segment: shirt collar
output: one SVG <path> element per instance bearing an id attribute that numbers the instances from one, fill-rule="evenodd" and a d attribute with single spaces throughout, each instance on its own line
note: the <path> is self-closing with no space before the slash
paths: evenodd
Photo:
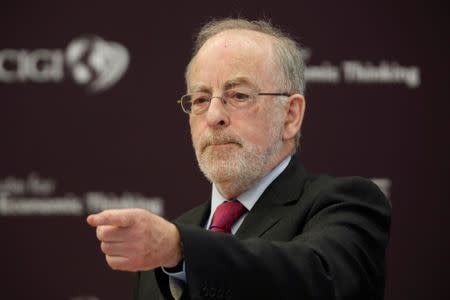
<path id="1" fill-rule="evenodd" d="M 291 156 L 288 156 L 276 167 L 265 176 L 261 179 L 248 190 L 242 194 L 237 197 L 237 198 L 249 212 L 251 210 L 265 190 L 284 170 L 287 166 L 291 160 Z M 225 201 L 229 200 L 221 195 L 214 183 L 212 186 L 211 211 L 211 215 L 213 214 L 218 206 Z"/>

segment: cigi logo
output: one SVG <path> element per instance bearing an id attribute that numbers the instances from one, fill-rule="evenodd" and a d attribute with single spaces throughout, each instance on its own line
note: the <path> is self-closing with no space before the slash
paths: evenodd
<path id="1" fill-rule="evenodd" d="M 33 50 L 19 49 L 4 49 L 0 50 L 0 82 L 9 83 L 35 82 L 37 83 L 60 82 L 64 80 L 66 73 L 78 84 L 86 87 L 89 91 L 96 92 L 108 89 L 118 81 L 127 70 L 129 62 L 129 54 L 127 49 L 122 45 L 116 42 L 107 41 L 97 36 L 82 36 L 71 41 L 66 49 L 37 49 Z"/>

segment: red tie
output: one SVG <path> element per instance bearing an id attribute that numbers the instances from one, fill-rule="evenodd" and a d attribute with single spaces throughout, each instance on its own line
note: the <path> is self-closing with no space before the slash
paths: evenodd
<path id="1" fill-rule="evenodd" d="M 231 226 L 248 210 L 237 200 L 233 200 L 231 201 L 226 201 L 219 205 L 216 209 L 213 216 L 209 230 L 213 232 L 231 233 Z"/>

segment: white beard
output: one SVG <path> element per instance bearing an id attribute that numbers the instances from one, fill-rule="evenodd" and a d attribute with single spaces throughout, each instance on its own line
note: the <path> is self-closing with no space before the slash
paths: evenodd
<path id="1" fill-rule="evenodd" d="M 225 129 L 220 129 L 213 132 L 209 131 L 202 136 L 194 147 L 199 166 L 201 170 L 208 180 L 219 185 L 226 181 L 229 193 L 237 195 L 245 191 L 263 177 L 268 170 L 264 168 L 273 161 L 280 152 L 283 146 L 282 135 L 283 122 L 275 121 L 269 133 L 270 137 L 270 141 L 267 148 L 250 143 L 233 134 Z M 207 147 L 210 145 L 231 143 L 233 146 L 227 146 L 226 149 L 217 149 L 214 147 Z"/>

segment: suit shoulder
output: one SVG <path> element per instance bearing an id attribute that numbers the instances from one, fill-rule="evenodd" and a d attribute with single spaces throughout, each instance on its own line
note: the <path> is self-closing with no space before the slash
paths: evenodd
<path id="1" fill-rule="evenodd" d="M 305 183 L 303 197 L 306 197 L 310 199 L 312 205 L 320 209 L 319 206 L 327 206 L 342 203 L 382 208 L 388 214 L 390 215 L 391 205 L 385 194 L 381 190 L 374 182 L 366 178 L 357 176 L 345 177 L 334 177 L 326 175 L 311 175 Z"/>
<path id="2" fill-rule="evenodd" d="M 369 196 L 386 199 L 384 194 L 378 186 L 371 180 L 367 178 L 357 176 L 343 177 L 333 177 L 326 175 L 322 175 L 317 177 L 311 181 L 311 185 L 319 185 L 321 189 L 321 193 L 327 193 L 332 192 L 336 193 L 349 194 L 356 196 L 359 198 L 362 197 Z"/>
<path id="3" fill-rule="evenodd" d="M 374 182 L 367 178 L 357 176 L 339 177 L 335 177 L 327 175 L 309 175 L 305 183 L 305 189 L 317 188 L 321 190 L 343 189 L 358 190 L 362 189 L 364 190 L 368 190 L 375 193 L 381 193 L 381 191 L 377 185 Z"/>

